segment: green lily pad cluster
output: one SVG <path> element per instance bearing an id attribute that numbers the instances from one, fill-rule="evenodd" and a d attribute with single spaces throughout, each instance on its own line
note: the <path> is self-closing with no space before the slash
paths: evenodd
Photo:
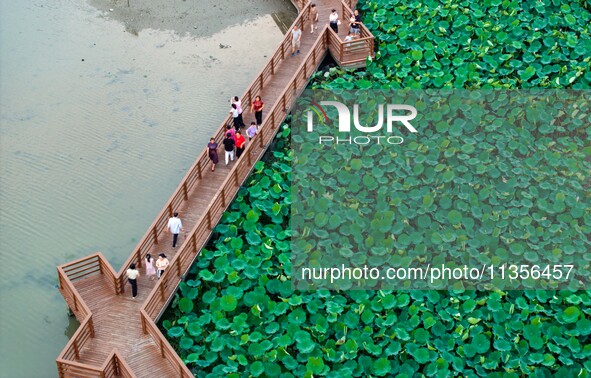
<path id="1" fill-rule="evenodd" d="M 293 291 L 291 285 L 289 229 L 290 175 L 289 163 L 291 152 L 290 145 L 281 139 L 290 133 L 286 128 L 279 138 L 267 161 L 259 163 L 216 229 L 209 245 L 200 255 L 160 323 L 163 332 L 196 377 L 384 377 L 388 376 L 415 377 L 484 376 L 489 377 L 554 376 L 591 376 L 591 291 L 551 291 L 418 291 Z M 249 234 L 256 234 L 258 239 L 248 242 Z"/>
<path id="2" fill-rule="evenodd" d="M 366 88 L 380 86 L 384 88 L 517 88 L 546 87 L 583 89 L 591 86 L 591 3 L 585 0 L 485 0 L 481 1 L 423 0 L 368 0 L 359 3 L 364 24 L 370 29 L 375 37 L 378 49 L 376 62 L 367 66 L 367 79 L 355 81 L 342 78 L 346 83 L 344 88 Z"/>
<path id="3" fill-rule="evenodd" d="M 292 222 L 295 243 L 292 257 L 297 271 L 307 267 L 373 267 L 382 269 L 380 278 L 353 280 L 349 277 L 331 282 L 321 279 L 298 288 L 366 289 L 447 288 L 459 283 L 464 288 L 586 288 L 591 282 L 591 194 L 588 189 L 591 178 L 589 155 L 591 151 L 591 91 L 432 90 L 428 91 L 332 91 L 313 90 L 305 93 L 295 114 L 299 126 L 294 129 L 294 168 Z M 351 132 L 339 132 L 335 106 L 325 105 L 329 122 L 316 124 L 312 133 L 305 127 L 311 102 L 337 101 L 352 109 L 359 103 L 361 125 L 376 125 L 378 104 L 412 104 L 419 115 L 411 122 L 419 131 L 410 133 L 398 124 L 390 133 L 383 129 L 363 134 L 351 126 Z M 417 267 L 425 269 L 429 263 L 431 267 L 467 267 L 485 271 L 483 278 L 459 280 L 384 279 L 387 267 Z M 391 135 L 401 136 L 405 143 L 392 145 L 384 141 Z M 569 265 L 573 268 L 567 279 L 567 269 L 552 274 L 558 265 Z M 320 143 L 326 135 L 346 141 Z M 350 138 L 360 138 L 359 144 L 346 142 Z M 505 263 L 504 273 L 495 269 Z"/>

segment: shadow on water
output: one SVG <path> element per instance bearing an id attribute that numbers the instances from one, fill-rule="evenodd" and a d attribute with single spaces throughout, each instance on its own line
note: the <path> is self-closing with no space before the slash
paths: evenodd
<path id="1" fill-rule="evenodd" d="M 67 314 L 68 318 L 68 322 L 67 326 L 64 330 L 64 335 L 69 339 L 72 337 L 78 328 L 80 324 L 76 317 L 72 314 L 70 312 L 68 308 L 66 306 L 65 311 L 66 315 Z"/>

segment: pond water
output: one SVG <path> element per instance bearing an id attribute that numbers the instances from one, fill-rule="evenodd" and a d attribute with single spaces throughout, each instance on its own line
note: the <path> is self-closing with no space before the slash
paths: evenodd
<path id="1" fill-rule="evenodd" d="M 77 326 L 75 319 L 67 316 L 65 303 L 58 291 L 55 266 L 100 250 L 117 271 L 134 248 L 227 112 L 229 96 L 244 92 L 283 36 L 279 26 L 290 23 L 297 13 L 288 0 L 223 0 L 212 3 L 207 0 L 129 0 L 103 0 L 21 0 L 0 2 L 0 256 L 3 262 L 0 297 L 0 377 L 57 377 L 55 359 Z"/>

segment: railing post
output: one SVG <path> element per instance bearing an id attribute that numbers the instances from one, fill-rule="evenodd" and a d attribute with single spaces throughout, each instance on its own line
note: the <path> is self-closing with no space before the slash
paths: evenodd
<path id="1" fill-rule="evenodd" d="M 250 87 L 247 94 L 248 100 L 249 105 L 252 105 L 252 97 L 251 90 Z"/>
<path id="2" fill-rule="evenodd" d="M 141 254 L 141 250 L 142 249 L 138 248 L 136 254 L 137 261 L 137 265 L 140 269 L 142 266 L 142 264 L 143 260 Z"/>
<path id="3" fill-rule="evenodd" d="M 58 378 L 63 378 L 64 376 L 63 368 L 62 363 L 61 364 L 58 360 L 57 364 L 58 372 Z"/>
<path id="4" fill-rule="evenodd" d="M 74 309 L 77 313 L 78 309 L 78 302 L 76 298 L 76 295 L 73 295 L 74 303 Z"/>
<path id="5" fill-rule="evenodd" d="M 262 72 L 260 76 L 259 75 L 260 80 L 260 84 L 261 90 L 263 89 L 264 85 L 264 79 L 263 75 L 264 76 Z"/>
<path id="6" fill-rule="evenodd" d="M 282 42 L 281 47 L 281 54 L 282 60 L 285 59 L 284 50 L 284 46 Z"/>
<path id="7" fill-rule="evenodd" d="M 159 286 L 160 288 L 161 299 L 163 303 L 165 302 L 165 298 L 164 287 L 163 283 L 161 282 Z M 159 279 L 162 279 L 162 275 L 161 278 Z"/>
<path id="8" fill-rule="evenodd" d="M 141 319 L 142 330 L 145 335 L 147 333 L 146 324 L 145 316 L 142 314 L 140 315 Z"/>
<path id="9" fill-rule="evenodd" d="M 252 165 L 252 162 L 250 150 L 247 154 L 247 160 L 249 167 Z"/>
<path id="10" fill-rule="evenodd" d="M 181 265 L 182 264 L 178 263 L 179 260 L 177 260 L 177 272 L 178 277 L 181 277 Z"/>
<path id="11" fill-rule="evenodd" d="M 211 212 L 210 210 L 207 211 L 207 215 L 208 229 L 210 230 L 212 229 L 212 225 Z"/>
<path id="12" fill-rule="evenodd" d="M 77 339 L 74 339 L 73 345 L 74 347 L 74 351 L 76 360 L 78 360 L 80 359 L 78 346 Z"/>
<path id="13" fill-rule="evenodd" d="M 96 258 L 99 266 L 99 270 L 100 274 L 101 274 L 105 273 L 103 271 L 102 260 L 101 261 L 100 256 L 97 255 Z"/>
<path id="14" fill-rule="evenodd" d="M 264 144 L 264 138 L 263 134 L 265 129 L 261 129 L 261 132 L 259 134 L 259 144 L 260 148 L 263 148 Z M 273 127 L 274 127 L 274 125 L 270 126 Z"/>
<path id="15" fill-rule="evenodd" d="M 173 216 L 172 203 L 168 205 L 168 209 L 169 217 L 172 217 Z"/>
<path id="16" fill-rule="evenodd" d="M 188 199 L 188 193 L 187 184 L 185 180 L 183 183 L 184 199 L 186 202 Z M 199 163 L 198 165 L 200 165 Z"/>
<path id="17" fill-rule="evenodd" d="M 316 64 L 316 58 L 317 60 L 316 53 L 316 48 L 314 48 L 313 51 L 313 60 L 315 66 Z"/>
<path id="18" fill-rule="evenodd" d="M 202 179 L 202 171 L 200 161 L 197 165 L 198 174 L 198 178 L 201 179 Z"/>
<path id="19" fill-rule="evenodd" d="M 225 188 L 222 188 L 221 194 L 222 202 L 222 207 L 225 207 L 226 206 L 225 197 Z"/>
<path id="20" fill-rule="evenodd" d="M 234 176 L 235 186 L 237 187 L 239 186 L 238 177 L 238 171 L 236 170 L 234 170 Z"/>
<path id="21" fill-rule="evenodd" d="M 92 319 L 92 315 L 89 319 L 90 333 L 91 338 L 94 338 L 95 336 L 94 328 L 94 324 Z"/>
<path id="22" fill-rule="evenodd" d="M 275 70 L 274 59 L 271 59 L 271 74 L 273 75 L 275 74 Z"/>
<path id="23" fill-rule="evenodd" d="M 344 43 L 340 41 L 339 40 L 340 44 L 339 42 L 340 52 L 339 56 L 340 55 L 339 65 L 340 64 L 343 62 L 344 46 Z"/>
<path id="24" fill-rule="evenodd" d="M 165 358 L 164 348 L 163 341 L 164 340 L 160 339 L 160 343 L 161 357 L 164 358 Z"/>
<path id="25" fill-rule="evenodd" d="M 152 230 L 153 237 L 154 241 L 154 244 L 158 245 L 158 235 L 156 229 L 156 228 L 155 226 Z"/>

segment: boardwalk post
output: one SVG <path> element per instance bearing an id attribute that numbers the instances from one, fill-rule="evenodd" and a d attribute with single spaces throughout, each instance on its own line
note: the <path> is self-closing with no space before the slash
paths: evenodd
<path id="1" fill-rule="evenodd" d="M 261 129 L 261 132 L 259 134 L 259 144 L 260 148 L 263 148 L 264 144 L 264 130 L 266 129 Z"/>
<path id="2" fill-rule="evenodd" d="M 201 163 L 197 164 L 198 176 L 199 179 L 202 179 L 202 173 L 201 164 L 199 164 Z"/>
<path id="3" fill-rule="evenodd" d="M 284 52 L 284 46 L 282 42 L 281 47 L 281 54 L 282 60 L 285 59 Z"/>
<path id="4" fill-rule="evenodd" d="M 238 170 L 234 170 L 234 176 L 235 186 L 237 187 L 239 186 L 238 175 Z"/>
<path id="5" fill-rule="evenodd" d="M 77 339 L 74 339 L 73 346 L 74 347 L 75 359 L 78 360 L 80 359 L 78 346 Z"/>
<path id="6" fill-rule="evenodd" d="M 275 73 L 275 68 L 274 59 L 272 59 L 271 62 L 271 74 L 274 75 Z"/>
<path id="7" fill-rule="evenodd" d="M 186 180 L 183 184 L 184 200 L 187 201 L 188 199 L 188 194 L 187 183 Z"/>
<path id="8" fill-rule="evenodd" d="M 161 299 L 164 304 L 165 300 L 164 286 L 161 280 L 159 287 L 160 289 Z M 161 277 L 162 279 L 162 276 Z"/>
<path id="9" fill-rule="evenodd" d="M 88 323 L 90 328 L 90 337 L 93 338 L 95 337 L 94 325 L 92 317 L 92 315 L 89 319 Z"/>
<path id="10" fill-rule="evenodd" d="M 260 80 L 260 84 L 261 90 L 263 89 L 264 85 L 264 75 L 262 72 L 260 76 L 259 75 Z"/>
<path id="11" fill-rule="evenodd" d="M 156 229 L 156 228 L 155 226 L 152 230 L 153 237 L 154 243 L 155 244 L 157 245 L 158 243 L 158 235 Z"/>
<path id="12" fill-rule="evenodd" d="M 146 322 L 144 314 L 142 313 L 140 317 L 141 319 L 142 330 L 145 335 L 147 332 L 146 326 Z"/>
<path id="13" fill-rule="evenodd" d="M 225 191 L 223 188 L 221 192 L 222 202 L 222 207 L 225 207 L 226 206 L 225 197 Z"/>
<path id="14" fill-rule="evenodd" d="M 211 230 L 212 228 L 211 212 L 212 211 L 208 210 L 207 215 L 208 229 Z"/>

